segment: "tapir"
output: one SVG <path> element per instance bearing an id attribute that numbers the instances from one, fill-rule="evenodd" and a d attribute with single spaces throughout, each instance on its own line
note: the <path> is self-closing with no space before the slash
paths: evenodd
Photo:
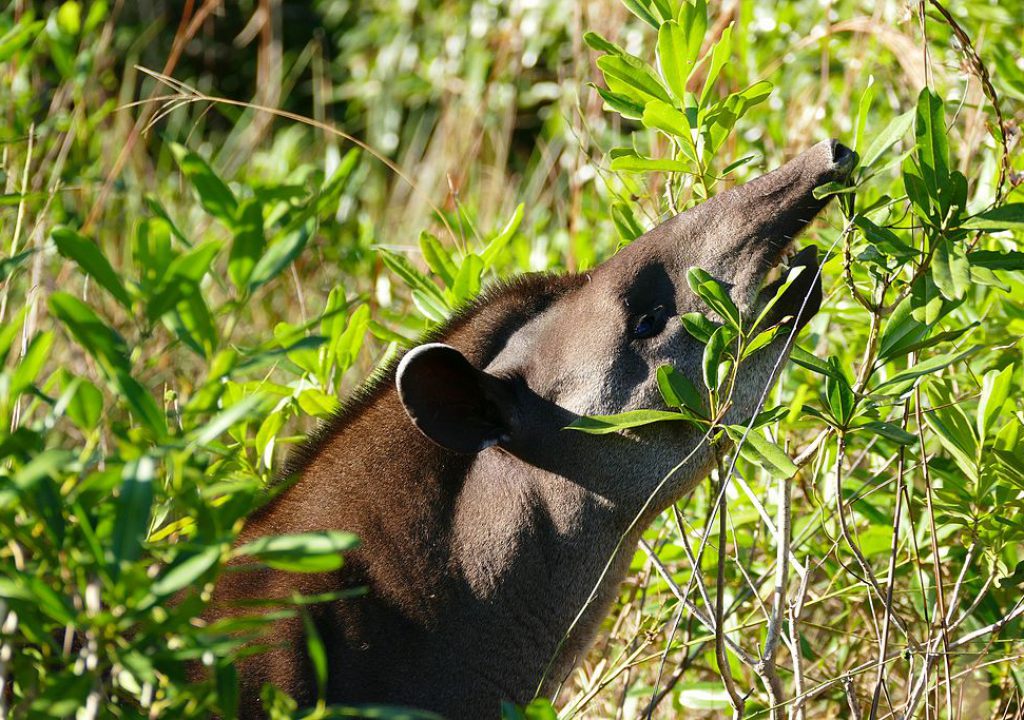
<path id="1" fill-rule="evenodd" d="M 521 704 L 556 691 L 588 649 L 624 578 L 642 531 L 655 517 L 709 475 L 717 453 L 689 423 L 658 423 L 602 437 L 565 429 L 580 417 L 664 406 L 655 377 L 660 366 L 670 364 L 700 387 L 703 344 L 687 333 L 678 316 L 695 310 L 721 322 L 687 286 L 687 270 L 699 266 L 722 283 L 748 323 L 781 286 L 764 278 L 791 253 L 790 242 L 828 202 L 813 195 L 815 187 L 848 177 L 856 155 L 832 139 L 815 145 L 768 174 L 726 191 L 661 223 L 595 268 L 575 274 L 534 274 L 517 277 L 487 290 L 374 379 L 291 455 L 284 471 L 295 482 L 247 519 L 239 542 L 273 534 L 345 529 L 362 539 L 338 571 L 299 575 L 268 568 L 225 574 L 213 591 L 213 613 L 223 615 L 243 601 L 362 588 L 362 592 L 307 607 L 327 654 L 327 685 L 319 692 L 300 617 L 275 620 L 262 641 L 272 649 L 239 662 L 243 717 L 261 717 L 259 690 L 264 683 L 273 683 L 307 706 L 322 698 L 331 703 L 399 705 L 425 709 L 449 718 L 498 718 L 503 700 Z M 806 267 L 770 310 L 764 326 L 788 322 L 794 334 L 819 310 L 823 292 L 812 246 L 787 260 Z M 781 337 L 741 364 L 729 418 L 749 418 L 777 375 L 789 343 Z"/>

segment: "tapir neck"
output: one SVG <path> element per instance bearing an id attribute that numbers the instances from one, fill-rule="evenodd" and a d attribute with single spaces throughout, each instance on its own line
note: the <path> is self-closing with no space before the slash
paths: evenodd
<path id="1" fill-rule="evenodd" d="M 348 627 L 320 630 L 326 637 L 344 637 L 348 647 L 367 643 L 384 654 L 384 642 L 369 640 L 356 628 L 363 622 L 374 626 L 373 634 L 406 643 L 410 631 L 428 666 L 439 657 L 438 672 L 455 673 L 461 680 L 422 677 L 423 695 L 418 695 L 415 684 L 395 677 L 394 691 L 380 674 L 401 672 L 383 669 L 394 659 L 362 651 L 352 660 L 381 686 L 379 695 L 366 695 L 366 701 L 402 699 L 411 704 L 428 699 L 441 681 L 464 690 L 467 685 L 491 688 L 491 698 L 528 702 L 545 676 L 544 692 L 551 692 L 585 651 L 627 569 L 637 540 L 636 531 L 623 538 L 623 515 L 612 501 L 561 473 L 533 465 L 496 446 L 471 457 L 448 452 L 427 441 L 404 416 L 393 389 L 386 388 L 319 444 L 300 469 L 300 480 L 248 523 L 245 535 L 344 528 L 361 536 L 362 548 L 347 558 L 346 568 L 355 584 L 369 585 L 369 595 L 351 602 L 369 604 L 371 620 L 362 621 L 364 610 L 340 608 L 337 618 Z M 369 681 L 352 675 L 352 683 Z M 327 592 L 327 586 L 306 591 Z"/>
<path id="2" fill-rule="evenodd" d="M 510 697 L 527 701 L 544 677 L 544 690 L 552 691 L 585 651 L 598 623 L 606 615 L 613 596 L 626 571 L 638 538 L 636 530 L 625 535 L 618 511 L 607 500 L 565 477 L 531 466 L 502 450 L 492 449 L 481 453 L 472 465 L 458 499 L 453 524 L 452 551 L 466 583 L 464 616 L 457 621 L 465 633 L 465 621 L 472 618 L 480 633 L 465 647 L 478 671 L 500 677 Z"/>

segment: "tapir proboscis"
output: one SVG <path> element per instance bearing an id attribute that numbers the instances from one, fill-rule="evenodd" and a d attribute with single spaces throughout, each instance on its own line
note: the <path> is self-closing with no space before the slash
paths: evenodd
<path id="1" fill-rule="evenodd" d="M 432 710 L 448 718 L 496 719 L 502 701 L 527 703 L 537 691 L 552 693 L 582 658 L 607 613 L 645 525 L 711 473 L 715 453 L 689 423 L 661 423 L 603 437 L 563 430 L 579 417 L 663 406 L 656 379 L 657 368 L 669 363 L 699 385 L 703 345 L 688 334 L 676 316 L 696 310 L 717 318 L 687 286 L 687 269 L 700 266 L 725 286 L 745 317 L 754 317 L 778 285 L 764 286 L 767 273 L 784 259 L 793 238 L 828 202 L 814 197 L 813 188 L 848 176 L 854 153 L 834 140 L 815 145 L 775 171 L 731 189 L 662 223 L 592 270 L 578 274 L 521 276 L 488 291 L 376 378 L 292 456 L 285 471 L 298 480 L 247 520 L 240 542 L 271 534 L 337 530 L 354 531 L 362 541 L 338 571 L 298 575 L 267 568 L 225 574 L 213 592 L 213 615 L 230 614 L 237 601 L 327 593 L 363 586 L 366 592 L 308 607 L 328 655 L 327 701 L 349 705 L 385 703 Z M 317 700 L 316 678 L 307 656 L 303 619 L 276 620 L 263 640 L 273 649 L 240 662 L 243 718 L 262 716 L 258 696 L 262 683 L 273 682 L 307 706 Z M 766 323 L 789 322 L 797 332 L 819 308 L 822 295 L 816 256 L 811 247 L 789 261 L 808 266 L 773 306 Z M 749 418 L 789 346 L 780 338 L 741 364 L 730 413 Z"/>

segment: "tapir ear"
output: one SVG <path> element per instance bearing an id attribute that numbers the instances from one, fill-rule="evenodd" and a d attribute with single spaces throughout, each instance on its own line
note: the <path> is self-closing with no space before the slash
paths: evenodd
<path id="1" fill-rule="evenodd" d="M 433 343 L 416 347 L 407 353 L 398 366 L 396 378 L 399 396 L 408 415 L 419 430 L 438 445 L 459 453 L 472 454 L 508 439 L 508 426 L 504 419 L 509 408 L 501 403 L 511 401 L 512 395 L 508 382 L 477 369 L 456 349 L 445 344 Z"/>

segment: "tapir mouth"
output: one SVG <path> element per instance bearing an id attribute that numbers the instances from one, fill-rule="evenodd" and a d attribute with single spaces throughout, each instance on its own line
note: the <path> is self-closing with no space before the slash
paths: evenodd
<path id="1" fill-rule="evenodd" d="M 764 307 L 785 286 L 781 296 L 777 298 L 764 320 L 765 327 L 777 324 L 786 324 L 798 331 L 819 311 L 823 297 L 820 267 L 817 260 L 817 249 L 810 245 L 797 253 L 792 247 L 792 239 L 804 229 L 829 201 L 830 197 L 816 198 L 814 192 L 816 187 L 828 182 L 845 181 L 858 160 L 853 151 L 834 139 L 820 144 L 803 156 L 813 158 L 817 151 L 818 160 L 807 162 L 815 171 L 800 174 L 805 181 L 799 191 L 787 197 L 785 189 L 781 194 L 785 201 L 781 203 L 770 235 L 773 239 L 762 248 L 772 266 L 761 282 L 763 286 L 758 295 L 757 307 Z M 778 172 L 785 188 L 787 165 Z M 787 283 L 796 269 L 800 272 Z"/>
<path id="2" fill-rule="evenodd" d="M 781 258 L 779 265 L 781 272 L 777 280 L 769 283 L 759 292 L 757 307 L 764 307 L 772 300 L 787 281 L 792 273 L 799 268 L 799 272 L 771 308 L 762 323 L 762 330 L 777 324 L 789 325 L 798 333 L 820 309 L 823 298 L 820 267 L 817 258 L 817 247 L 810 245 L 787 258 Z"/>

